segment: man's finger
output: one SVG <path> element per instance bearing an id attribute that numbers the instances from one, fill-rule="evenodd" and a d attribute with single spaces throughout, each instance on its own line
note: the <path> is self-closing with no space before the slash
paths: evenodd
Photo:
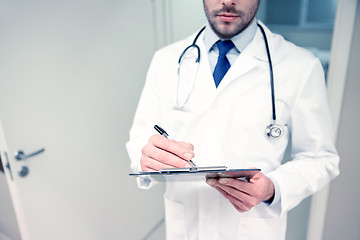
<path id="1" fill-rule="evenodd" d="M 227 199 L 228 199 L 233 206 L 240 212 L 245 212 L 250 210 L 253 206 L 250 206 L 245 203 L 247 202 L 244 202 L 230 195 L 229 195 Z"/>
<path id="2" fill-rule="evenodd" d="M 142 171 L 158 171 L 164 168 L 170 168 L 175 166 L 165 164 L 149 157 L 144 155 L 143 154 L 141 163 Z M 184 162 L 183 160 L 182 162 Z"/>
<path id="3" fill-rule="evenodd" d="M 221 189 L 227 193 L 229 195 L 245 203 L 250 202 L 251 200 L 251 196 L 248 194 L 231 186 L 224 185 L 219 182 L 220 183 L 216 184 L 216 187 Z"/>
<path id="4" fill-rule="evenodd" d="M 258 201 L 253 197 L 247 193 L 237 189 L 231 186 L 221 184 L 221 180 L 209 179 L 208 178 L 207 183 L 215 188 L 220 192 L 228 199 L 232 201 L 232 203 L 238 205 L 240 209 L 244 210 L 247 209 L 246 211 L 250 209 L 257 204 L 258 204 Z M 240 204 L 236 201 L 239 201 L 243 204 Z M 240 181 L 242 180 L 238 180 L 236 181 Z"/>
<path id="5" fill-rule="evenodd" d="M 178 156 L 166 151 L 162 149 L 157 148 L 153 148 L 152 151 L 146 151 L 146 148 L 143 152 L 143 155 L 145 155 L 151 159 L 152 159 L 157 162 L 159 162 L 165 165 L 168 165 L 165 167 L 182 167 L 191 166 L 187 161 L 183 159 L 178 157 Z"/>
<path id="6" fill-rule="evenodd" d="M 174 140 L 168 139 L 160 135 L 155 135 L 150 138 L 149 142 L 158 148 L 159 148 L 167 152 L 173 153 L 175 155 L 185 160 L 191 160 L 194 156 L 194 152 L 193 150 L 194 148 L 192 144 L 182 142 L 178 142 Z"/>
<path id="7" fill-rule="evenodd" d="M 251 193 L 253 187 L 251 183 L 242 180 L 230 178 L 220 178 L 219 181 L 219 183 L 223 185 L 230 186 L 242 192 L 249 194 Z"/>
<path id="8" fill-rule="evenodd" d="M 213 187 L 218 190 L 225 198 L 229 200 L 232 205 L 234 206 L 237 211 L 242 212 L 248 211 L 250 208 L 247 206 L 240 200 L 235 198 L 230 195 L 225 191 L 222 188 L 215 186 Z"/>

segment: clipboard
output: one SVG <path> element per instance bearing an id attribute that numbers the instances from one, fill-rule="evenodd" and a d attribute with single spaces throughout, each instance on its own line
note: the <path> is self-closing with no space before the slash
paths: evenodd
<path id="1" fill-rule="evenodd" d="M 247 180 L 251 178 L 258 173 L 262 169 L 229 169 L 225 166 L 214 166 L 210 167 L 200 167 L 178 168 L 164 168 L 159 171 L 143 172 L 130 173 L 129 176 L 140 177 L 150 177 L 160 182 L 171 181 L 202 181 L 211 178 L 217 179 L 220 178 L 234 178 L 238 179 Z"/>

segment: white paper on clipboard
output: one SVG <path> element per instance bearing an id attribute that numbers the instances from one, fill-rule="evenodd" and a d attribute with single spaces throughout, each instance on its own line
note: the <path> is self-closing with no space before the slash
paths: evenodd
<path id="1" fill-rule="evenodd" d="M 144 176 L 150 177 L 160 182 L 171 181 L 202 181 L 209 178 L 228 178 L 249 179 L 258 173 L 262 169 L 228 169 L 224 166 L 215 166 L 213 167 L 201 167 L 179 168 L 171 168 L 163 169 L 159 171 L 147 172 L 138 172 L 128 174 L 131 176 L 139 177 Z"/>

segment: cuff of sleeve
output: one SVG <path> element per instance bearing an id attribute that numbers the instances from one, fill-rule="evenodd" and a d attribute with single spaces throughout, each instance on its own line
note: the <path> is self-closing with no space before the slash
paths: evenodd
<path id="1" fill-rule="evenodd" d="M 274 197 L 272 201 L 273 202 L 265 202 L 263 203 L 267 204 L 270 211 L 272 215 L 279 217 L 280 216 L 282 211 L 281 206 L 281 198 L 280 189 L 278 184 L 276 180 L 271 176 L 266 176 L 269 177 L 271 179 L 274 185 L 274 193 L 275 191 Z"/>
<path id="2" fill-rule="evenodd" d="M 137 183 L 139 188 L 142 189 L 149 189 L 157 183 L 158 182 L 154 180 L 147 176 L 141 176 L 137 177 Z"/>

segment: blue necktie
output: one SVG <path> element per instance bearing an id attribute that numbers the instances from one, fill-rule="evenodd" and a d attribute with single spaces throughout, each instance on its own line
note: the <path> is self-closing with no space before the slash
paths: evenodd
<path id="1" fill-rule="evenodd" d="M 230 64 L 227 58 L 226 59 L 226 55 L 230 49 L 232 49 L 234 46 L 233 42 L 231 40 L 228 40 L 224 41 L 219 41 L 215 44 L 218 46 L 219 52 L 218 60 L 214 70 L 213 75 L 216 87 L 218 87 L 218 86 L 223 78 L 230 67 Z"/>

